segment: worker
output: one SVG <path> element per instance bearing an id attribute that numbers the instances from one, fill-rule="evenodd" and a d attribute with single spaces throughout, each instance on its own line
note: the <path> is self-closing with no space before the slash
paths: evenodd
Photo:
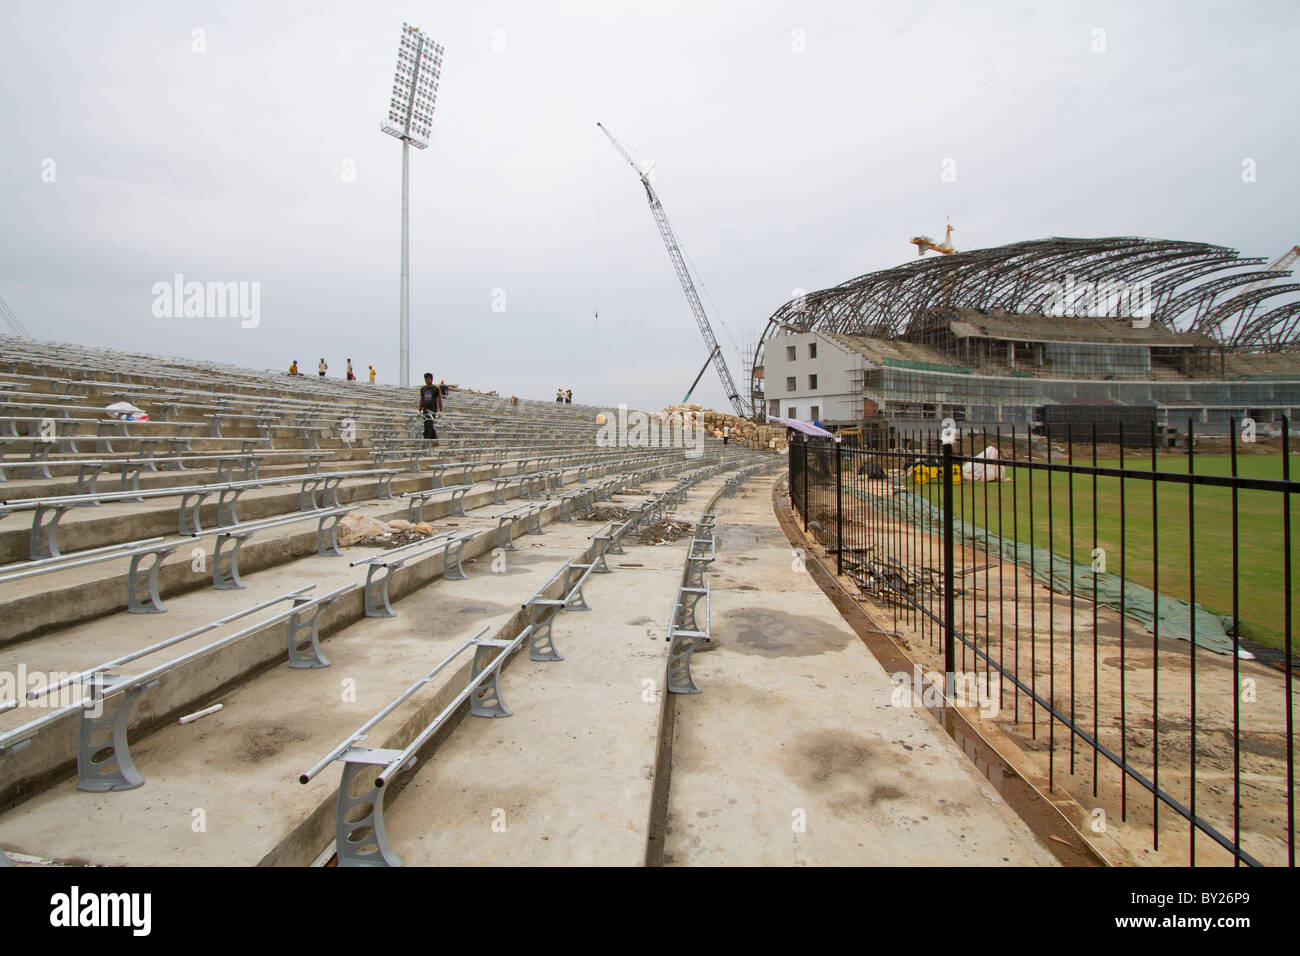
<path id="1" fill-rule="evenodd" d="M 424 375 L 425 384 L 420 390 L 419 410 L 423 419 L 424 429 L 424 439 L 432 441 L 433 447 L 437 447 L 437 434 L 434 423 L 436 415 L 442 411 L 443 407 L 442 393 L 440 387 L 433 384 L 433 374 L 427 371 Z"/>
<path id="2" fill-rule="evenodd" d="M 722 432 L 722 438 L 724 447 L 728 445 L 729 441 L 730 429 L 729 425 L 724 425 Z"/>
<path id="3" fill-rule="evenodd" d="M 318 366 L 319 378 L 325 378 L 328 366 L 323 357 L 321 357 Z"/>
<path id="4" fill-rule="evenodd" d="M 565 389 L 565 398 L 564 400 L 566 404 L 572 403 L 572 389 Z"/>
<path id="5" fill-rule="evenodd" d="M 555 401 L 558 403 L 563 403 L 564 399 L 563 390 L 562 386 L 561 388 L 557 388 L 557 393 Z"/>
<path id="6" fill-rule="evenodd" d="M 373 365 L 369 365 L 369 383 L 373 385 L 375 383 L 376 373 L 375 369 Z"/>
<path id="7" fill-rule="evenodd" d="M 346 374 L 346 381 L 355 381 L 356 379 L 350 358 L 347 359 Z"/>
<path id="8" fill-rule="evenodd" d="M 288 375 L 295 376 L 299 375 L 298 364 L 296 360 L 294 360 L 289 368 Z"/>

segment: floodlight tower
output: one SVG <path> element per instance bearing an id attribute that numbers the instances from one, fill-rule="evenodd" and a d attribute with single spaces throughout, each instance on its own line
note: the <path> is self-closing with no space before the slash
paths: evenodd
<path id="1" fill-rule="evenodd" d="M 409 145 L 422 149 L 427 147 L 443 54 L 442 46 L 426 38 L 418 28 L 404 23 L 402 33 L 390 107 L 386 120 L 380 125 L 382 131 L 402 141 L 401 275 L 400 308 L 399 380 L 402 387 L 409 386 Z"/>

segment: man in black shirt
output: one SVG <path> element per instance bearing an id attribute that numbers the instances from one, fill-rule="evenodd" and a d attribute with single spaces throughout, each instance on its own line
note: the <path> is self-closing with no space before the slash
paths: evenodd
<path id="1" fill-rule="evenodd" d="M 434 417 L 443 410 L 442 392 L 440 388 L 433 383 L 433 373 L 425 372 L 424 377 L 425 383 L 420 392 L 420 400 L 419 409 L 424 422 L 424 438 L 436 442 L 438 436 L 434 424 Z"/>

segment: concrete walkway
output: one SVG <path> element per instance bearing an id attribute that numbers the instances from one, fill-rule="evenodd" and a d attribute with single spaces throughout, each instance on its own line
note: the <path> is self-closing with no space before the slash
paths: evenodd
<path id="1" fill-rule="evenodd" d="M 389 808 L 386 815 L 388 835 L 404 865 L 552 865 L 641 866 L 645 859 L 667 652 L 667 624 L 690 538 L 656 546 L 628 544 L 626 556 L 609 555 L 612 574 L 592 575 L 583 591 L 591 612 L 565 612 L 553 630 L 563 662 L 512 667 L 502 679 L 502 694 L 515 715 L 507 719 L 466 719 Z M 725 478 L 714 478 L 694 488 L 676 516 L 691 523 Z"/>
<path id="2" fill-rule="evenodd" d="M 711 630 L 721 648 L 695 658 L 692 671 L 702 694 L 677 697 L 664 863 L 684 865 L 1055 865 L 1055 859 L 924 710 L 891 704 L 891 680 L 797 560 L 773 513 L 771 477 L 746 484 L 735 498 L 719 501 L 717 561 L 713 564 Z"/>

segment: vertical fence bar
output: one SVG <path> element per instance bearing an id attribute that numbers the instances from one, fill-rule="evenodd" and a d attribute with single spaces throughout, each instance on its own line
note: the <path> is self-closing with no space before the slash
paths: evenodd
<path id="1" fill-rule="evenodd" d="M 1067 424 L 1067 477 L 1069 545 L 1068 558 L 1070 595 L 1069 599 L 1070 621 L 1069 639 L 1070 737 L 1069 773 L 1073 775 L 1075 771 L 1076 737 L 1074 731 L 1076 725 L 1076 585 L 1075 578 L 1076 556 L 1076 542 L 1073 421 Z"/>
<path id="2" fill-rule="evenodd" d="M 808 527 L 809 495 L 808 447 L 808 442 L 805 440 L 800 442 L 801 448 L 802 465 L 803 503 L 803 512 L 804 532 L 807 533 Z"/>
<path id="3" fill-rule="evenodd" d="M 1098 641 L 1099 621 L 1097 595 L 1098 558 L 1105 552 L 1099 552 L 1098 537 L 1098 509 L 1097 476 L 1094 470 L 1091 483 L 1092 546 L 1090 551 L 1092 574 L 1092 704 L 1093 759 L 1092 764 L 1093 795 L 1095 799 L 1098 795 L 1098 760 L 1099 724 L 1099 652 Z M 1097 429 L 1095 421 L 1091 427 L 1092 450 L 1092 468 L 1097 468 Z"/>
<path id="4" fill-rule="evenodd" d="M 837 575 L 843 575 L 843 553 L 844 549 L 842 512 L 843 498 L 842 467 L 842 448 L 841 443 L 837 441 L 835 445 L 835 451 L 834 462 L 836 478 L 836 531 L 835 538 Z"/>
<path id="5" fill-rule="evenodd" d="M 1020 719 L 1020 699 L 1021 689 L 1019 683 L 1020 646 L 1019 641 L 1020 634 L 1019 543 L 1019 533 L 1018 510 L 1019 506 L 1018 489 L 1019 479 L 1016 427 L 1013 423 L 1010 437 L 1012 452 L 1012 527 L 1013 549 L 1013 656 L 1014 667 L 1013 676 L 1017 682 L 1013 682 L 1014 704 L 1014 723 L 1018 726 Z M 1032 572 L 1030 579 L 1032 589 Z"/>
<path id="6" fill-rule="evenodd" d="M 1286 747 L 1287 769 L 1288 866 L 1295 867 L 1295 796 L 1296 788 L 1294 758 L 1293 655 L 1292 630 L 1292 574 L 1291 569 L 1292 555 L 1290 490 L 1283 490 L 1284 572 L 1285 682 Z M 1283 481 L 1290 481 L 1289 419 L 1282 415 Z"/>
<path id="7" fill-rule="evenodd" d="M 1048 568 L 1048 635 L 1049 639 L 1048 656 L 1048 678 L 1049 682 L 1048 701 L 1052 707 L 1056 707 L 1055 626 L 1055 563 L 1054 536 L 1056 517 L 1053 489 L 1055 475 L 1052 469 L 1051 427 L 1045 424 L 1047 479 Z M 1047 716 L 1048 738 L 1048 790 L 1054 789 L 1055 779 L 1055 728 L 1056 718 L 1049 709 Z"/>
<path id="8" fill-rule="evenodd" d="M 1030 703 L 1031 739 L 1037 740 L 1037 712 L 1039 707 L 1037 689 L 1037 638 L 1035 568 L 1034 486 L 1033 482 L 1034 474 L 1032 452 L 1033 432 L 1031 427 L 1027 427 L 1027 484 L 1029 543 L 1031 570 L 1028 584 L 1030 616 L 1029 633 L 1030 655 Z"/>
<path id="9" fill-rule="evenodd" d="M 1127 822 L 1128 774 L 1122 771 L 1128 766 L 1127 699 L 1126 615 L 1127 611 L 1126 520 L 1126 477 L 1119 478 L 1120 526 L 1120 597 L 1119 616 L 1120 666 L 1119 679 L 1120 683 L 1121 789 L 1121 822 Z M 1125 468 L 1125 442 L 1124 421 L 1119 422 L 1119 467 L 1122 472 Z"/>
<path id="10" fill-rule="evenodd" d="M 944 523 L 943 528 L 944 595 L 945 663 L 945 689 L 949 700 L 955 700 L 955 630 L 954 529 L 953 496 L 953 445 L 945 440 L 942 447 L 942 475 Z"/>
<path id="11" fill-rule="evenodd" d="M 1234 867 L 1241 866 L 1240 837 L 1240 786 L 1241 782 L 1240 749 L 1240 653 L 1239 558 L 1239 516 L 1238 511 L 1239 491 L 1235 480 L 1238 476 L 1238 466 L 1235 418 L 1229 418 L 1230 453 L 1230 472 L 1234 480 L 1231 491 L 1232 543 L 1232 570 L 1233 706 L 1233 825 Z"/>
<path id="12" fill-rule="evenodd" d="M 1197 795 L 1196 778 L 1197 756 L 1197 676 L 1196 625 L 1195 496 L 1195 484 L 1189 481 L 1187 502 L 1188 518 L 1188 580 L 1189 584 L 1190 682 L 1190 752 L 1189 781 L 1190 793 L 1189 810 L 1192 820 L 1196 817 Z M 1187 472 L 1189 476 L 1194 474 L 1195 441 L 1193 420 L 1189 417 L 1187 424 Z M 1189 828 L 1189 866 L 1196 866 L 1196 827 L 1192 824 Z"/>
<path id="13" fill-rule="evenodd" d="M 1152 643 L 1153 653 L 1152 676 L 1152 784 L 1154 789 L 1159 789 L 1159 728 L 1158 724 L 1159 692 L 1159 516 L 1158 494 L 1159 484 L 1154 475 L 1158 471 L 1156 422 L 1151 420 L 1151 472 L 1152 541 L 1151 546 L 1152 588 L 1155 611 L 1152 616 Z M 1152 797 L 1152 809 L 1153 850 L 1159 850 L 1159 800 Z"/>

